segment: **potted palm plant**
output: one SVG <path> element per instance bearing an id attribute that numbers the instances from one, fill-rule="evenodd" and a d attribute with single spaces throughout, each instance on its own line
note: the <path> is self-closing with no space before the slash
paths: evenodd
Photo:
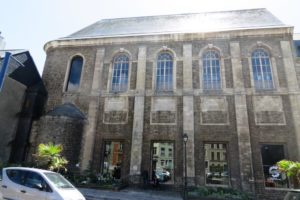
<path id="1" fill-rule="evenodd" d="M 280 172 L 284 172 L 290 179 L 294 189 L 288 192 L 285 197 L 284 200 L 300 200 L 300 162 L 287 160 L 281 160 L 275 165 L 277 165 Z"/>

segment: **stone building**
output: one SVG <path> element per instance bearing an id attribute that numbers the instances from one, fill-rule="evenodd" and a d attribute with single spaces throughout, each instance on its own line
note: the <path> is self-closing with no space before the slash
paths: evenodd
<path id="1" fill-rule="evenodd" d="M 78 161 L 82 170 L 90 167 L 97 172 L 114 174 L 118 169 L 122 178 L 127 178 L 134 183 L 139 181 L 141 174 L 146 170 L 152 178 L 157 168 L 155 162 L 160 159 L 159 168 L 163 163 L 153 149 L 170 145 L 172 161 L 171 179 L 168 183 L 181 186 L 184 174 L 183 133 L 188 134 L 187 149 L 187 175 L 189 184 L 204 185 L 218 185 L 240 189 L 255 193 L 259 199 L 280 199 L 290 185 L 284 175 L 278 173 L 274 165 L 278 161 L 285 158 L 299 161 L 300 135 L 300 115 L 299 64 L 296 65 L 293 43 L 293 27 L 284 24 L 265 9 L 251 9 L 247 10 L 190 14 L 112 19 L 101 20 L 69 36 L 48 42 L 44 47 L 47 54 L 43 77 L 49 96 L 46 108 L 46 114 L 33 126 L 31 142 L 34 148 L 39 142 L 52 141 L 64 144 L 66 157 L 71 160 L 70 165 L 72 169 Z"/>

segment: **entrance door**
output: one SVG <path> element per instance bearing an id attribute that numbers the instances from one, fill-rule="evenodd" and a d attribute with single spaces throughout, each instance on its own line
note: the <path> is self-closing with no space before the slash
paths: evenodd
<path id="1" fill-rule="evenodd" d="M 113 177 L 115 179 L 120 179 L 121 177 L 121 173 L 123 158 L 123 144 L 122 142 L 114 141 L 105 141 L 104 146 L 104 156 L 102 172 L 107 176 Z"/>
<path id="2" fill-rule="evenodd" d="M 152 145 L 152 155 L 151 160 L 152 168 L 151 172 L 152 178 L 153 181 L 155 178 L 161 183 L 169 183 L 173 184 L 174 182 L 174 143 L 172 142 L 153 142 Z"/>

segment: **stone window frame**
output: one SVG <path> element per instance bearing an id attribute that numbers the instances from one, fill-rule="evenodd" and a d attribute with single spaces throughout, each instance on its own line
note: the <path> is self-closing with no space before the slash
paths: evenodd
<path id="1" fill-rule="evenodd" d="M 225 67 L 224 59 L 224 55 L 221 49 L 218 47 L 212 44 L 209 44 L 207 45 L 201 49 L 198 55 L 199 65 L 199 78 L 200 88 L 201 90 L 212 91 L 221 91 L 225 89 L 226 87 Z M 204 89 L 203 84 L 203 77 L 202 79 L 203 73 L 203 54 L 208 51 L 216 51 L 219 55 L 220 73 L 221 80 L 220 83 L 220 89 Z"/>
<path id="2" fill-rule="evenodd" d="M 203 159 L 204 166 L 205 168 L 206 159 L 205 161 L 205 156 L 211 155 L 205 150 L 205 145 L 207 144 L 211 146 L 211 144 L 222 144 L 222 145 L 226 144 L 226 156 L 225 160 L 227 164 L 228 172 L 228 184 L 211 184 L 206 182 L 206 178 L 205 178 L 204 183 L 205 185 L 210 186 L 216 186 L 226 188 L 230 188 L 232 187 L 231 182 L 232 175 L 231 174 L 231 170 L 230 165 L 231 167 L 230 158 L 230 152 L 229 154 L 230 143 L 227 141 L 213 141 L 209 140 L 211 141 L 205 141 L 203 142 L 204 160 Z M 220 152 L 220 151 L 224 149 L 225 148 L 219 149 L 214 148 L 215 150 Z M 206 174 L 204 174 L 205 176 L 206 177 Z M 223 159 L 219 160 L 222 161 L 222 160 Z M 208 167 L 209 169 L 209 164 Z"/>
<path id="3" fill-rule="evenodd" d="M 249 69 L 250 73 L 251 87 L 255 92 L 268 91 L 276 91 L 279 87 L 279 83 L 277 69 L 276 61 L 275 56 L 272 52 L 272 48 L 268 45 L 267 44 L 260 41 L 257 41 L 256 43 L 249 47 L 247 54 Z M 255 87 L 253 71 L 252 60 L 252 53 L 257 49 L 263 49 L 268 53 L 271 69 L 273 84 L 274 87 L 271 89 L 265 89 L 261 88 L 261 89 Z"/>
<path id="4" fill-rule="evenodd" d="M 122 48 L 120 48 L 120 49 L 112 53 L 110 63 L 107 84 L 107 93 L 114 94 L 118 94 L 127 93 L 130 89 L 130 85 L 131 73 L 133 58 L 132 60 L 132 55 L 129 50 Z M 128 72 L 128 81 L 127 90 L 123 91 L 113 91 L 112 88 L 112 78 L 114 61 L 115 57 L 123 54 L 127 55 L 128 59 L 129 59 Z"/>
<path id="5" fill-rule="evenodd" d="M 160 49 L 155 52 L 155 57 L 153 70 L 152 75 L 153 73 L 152 84 L 152 88 L 154 92 L 159 94 L 162 93 L 173 93 L 175 90 L 176 92 L 176 85 L 177 76 L 176 78 L 177 70 L 177 66 L 176 68 L 177 62 L 177 58 L 176 54 L 174 50 L 166 46 L 162 46 Z M 163 53 L 166 52 L 170 54 L 173 58 L 173 71 L 172 76 L 173 86 L 172 90 L 157 90 L 156 87 L 156 81 L 157 65 L 158 57 L 160 53 Z"/>
<path id="6" fill-rule="evenodd" d="M 63 86 L 63 93 L 77 93 L 81 92 L 81 89 L 84 71 L 86 60 L 83 54 L 79 53 L 77 53 L 72 55 L 71 55 L 68 60 L 67 69 L 66 69 L 64 81 Z M 72 62 L 75 57 L 79 57 L 78 56 L 82 58 L 83 60 L 82 64 L 82 68 L 80 78 L 80 83 L 78 89 L 75 91 L 67 91 L 67 87 L 70 73 L 71 67 Z"/>

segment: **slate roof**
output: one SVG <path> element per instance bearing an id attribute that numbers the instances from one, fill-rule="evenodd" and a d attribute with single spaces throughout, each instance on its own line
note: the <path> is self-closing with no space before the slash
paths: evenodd
<path id="1" fill-rule="evenodd" d="M 86 119 L 85 115 L 74 105 L 70 103 L 66 103 L 62 105 L 60 105 L 56 107 L 52 110 L 47 113 L 48 116 L 63 116 L 71 118 L 80 119 Z"/>
<path id="2" fill-rule="evenodd" d="M 105 19 L 101 20 L 85 28 L 66 37 L 60 39 L 60 40 L 71 39 L 92 38 L 113 37 L 123 36 L 142 35 L 164 34 L 169 33 L 185 33 L 208 32 L 232 30 L 266 28 L 279 27 L 291 27 L 284 24 L 267 10 L 263 8 L 258 9 L 238 10 L 231 11 L 211 12 L 204 13 L 184 14 L 155 16 L 137 17 L 127 18 Z"/>

